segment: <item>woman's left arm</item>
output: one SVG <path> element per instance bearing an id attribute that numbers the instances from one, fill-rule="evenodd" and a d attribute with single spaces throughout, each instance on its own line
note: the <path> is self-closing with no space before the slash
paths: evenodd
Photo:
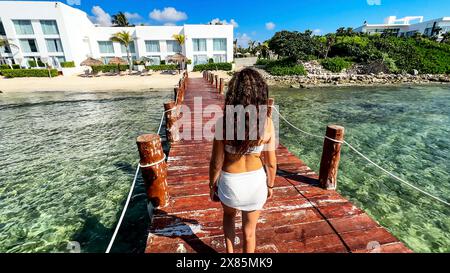
<path id="1" fill-rule="evenodd" d="M 218 140 L 214 139 L 213 144 L 212 153 L 210 162 L 209 175 L 209 186 L 211 190 L 216 186 L 216 182 L 219 177 L 221 171 L 223 166 L 224 160 L 224 144 L 222 140 Z"/>

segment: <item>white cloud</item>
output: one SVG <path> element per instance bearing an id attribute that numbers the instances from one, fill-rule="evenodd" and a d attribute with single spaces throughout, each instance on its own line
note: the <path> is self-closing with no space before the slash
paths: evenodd
<path id="1" fill-rule="evenodd" d="M 168 23 L 164 23 L 164 26 L 176 26 L 176 24 L 171 22 L 166 22 Z"/>
<path id="2" fill-rule="evenodd" d="M 229 22 L 226 20 L 221 20 L 218 18 L 216 18 L 212 20 L 211 19 L 210 24 L 216 25 L 215 24 L 229 25 L 233 25 L 234 28 L 238 28 L 239 26 L 239 24 L 233 19 L 229 20 L 231 21 Z"/>
<path id="3" fill-rule="evenodd" d="M 154 20 L 161 22 L 176 22 L 185 20 L 188 18 L 186 13 L 185 12 L 177 11 L 175 8 L 171 7 L 167 7 L 163 9 L 165 10 L 154 9 L 151 13 L 150 11 L 149 17 Z"/>
<path id="4" fill-rule="evenodd" d="M 134 13 L 126 12 L 124 13 L 126 17 L 130 20 L 138 20 L 142 19 L 141 15 L 137 13 Z"/>
<path id="5" fill-rule="evenodd" d="M 92 10 L 91 11 L 93 15 L 93 16 L 89 17 L 93 20 L 94 23 L 99 25 L 102 26 L 110 26 L 112 25 L 111 21 L 111 17 L 109 13 L 107 13 L 99 6 L 93 6 Z"/>
<path id="6" fill-rule="evenodd" d="M 276 25 L 272 22 L 267 22 L 265 25 L 267 30 L 271 30 L 275 29 Z"/>
<path id="7" fill-rule="evenodd" d="M 239 32 L 236 36 L 238 46 L 244 47 L 244 48 L 248 47 L 248 44 L 251 39 L 251 37 L 245 33 L 241 34 Z"/>
<path id="8" fill-rule="evenodd" d="M 313 31 L 313 35 L 320 35 L 322 31 L 320 30 L 322 29 L 316 29 L 314 30 Z"/>

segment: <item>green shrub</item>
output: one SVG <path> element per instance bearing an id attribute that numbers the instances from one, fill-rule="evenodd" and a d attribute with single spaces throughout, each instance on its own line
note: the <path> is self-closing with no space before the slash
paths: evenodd
<path id="1" fill-rule="evenodd" d="M 10 69 L 10 66 L 5 64 L 1 64 L 3 65 L 0 65 L 0 70 L 6 69 Z"/>
<path id="2" fill-rule="evenodd" d="M 352 66 L 352 62 L 345 59 L 346 58 L 338 57 L 333 57 L 335 58 L 331 58 L 323 59 L 321 62 L 322 66 L 326 69 L 333 72 L 338 73 L 342 71 L 343 69 L 347 69 Z"/>
<path id="3" fill-rule="evenodd" d="M 46 69 L 4 69 L 6 70 L 2 70 L 2 74 L 7 78 L 28 77 L 48 77 L 49 75 L 49 71 Z M 54 77 L 58 76 L 58 70 L 55 69 L 51 69 L 50 71 L 52 77 Z"/>
<path id="4" fill-rule="evenodd" d="M 209 58 L 208 63 L 210 64 L 214 63 L 214 59 L 213 58 Z"/>
<path id="5" fill-rule="evenodd" d="M 278 76 L 298 75 L 306 75 L 307 73 L 303 65 L 295 65 L 293 66 L 275 66 L 271 67 L 268 69 L 267 70 L 271 75 Z"/>
<path id="6" fill-rule="evenodd" d="M 161 65 L 165 65 L 166 63 L 166 61 L 165 60 L 161 60 L 160 63 Z"/>
<path id="7" fill-rule="evenodd" d="M 71 68 L 75 67 L 75 65 L 74 61 L 69 61 L 65 62 L 61 62 L 60 64 L 62 68 Z"/>
<path id="8" fill-rule="evenodd" d="M 128 65 L 115 65 L 110 64 L 106 65 L 92 66 L 92 72 L 95 73 L 101 72 L 105 73 L 119 70 L 121 71 L 125 71 L 128 69 Z"/>
<path id="9" fill-rule="evenodd" d="M 159 64 L 161 65 L 156 65 L 146 66 L 146 69 L 149 70 L 157 71 L 170 70 L 176 70 L 178 69 L 178 65 L 174 64 L 167 64 L 169 65 L 163 64 Z"/>
<path id="10" fill-rule="evenodd" d="M 193 70 L 194 72 L 198 71 L 215 70 L 219 70 L 228 71 L 232 70 L 232 64 L 230 63 L 210 63 L 206 64 L 199 64 L 194 66 Z"/>
<path id="11" fill-rule="evenodd" d="M 256 63 L 256 65 L 258 65 L 265 66 L 271 62 L 272 61 L 268 59 L 264 59 L 260 58 L 262 59 L 258 59 Z"/>
<path id="12" fill-rule="evenodd" d="M 36 65 L 36 61 L 32 60 L 29 60 L 28 63 L 29 66 L 32 67 L 37 67 L 37 65 L 38 63 L 39 67 L 45 67 L 45 64 L 40 60 L 39 59 Z"/>
<path id="13" fill-rule="evenodd" d="M 21 66 L 18 64 L 13 64 L 12 67 L 14 69 L 21 69 Z"/>

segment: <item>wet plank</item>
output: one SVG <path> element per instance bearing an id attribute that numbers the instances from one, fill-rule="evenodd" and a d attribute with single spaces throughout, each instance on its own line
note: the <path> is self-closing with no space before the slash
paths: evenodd
<path id="1" fill-rule="evenodd" d="M 275 180 L 274 198 L 267 202 L 259 220 L 257 231 L 257 253 L 312 253 L 335 252 L 351 252 L 372 253 L 389 252 L 408 253 L 412 251 L 372 219 L 362 210 L 336 192 L 324 190 L 318 187 L 318 176 L 300 159 L 281 144 L 277 151 L 279 173 Z M 157 210 L 149 230 L 146 252 L 151 253 L 195 252 L 204 253 L 225 252 L 222 222 L 222 212 L 220 204 L 209 201 L 208 172 L 212 143 L 206 139 L 198 140 L 182 141 L 171 145 L 168 161 L 168 181 L 171 199 L 168 207 Z M 203 108 L 210 104 L 223 104 L 223 97 L 219 96 L 214 88 L 201 78 L 189 78 L 185 98 L 185 104 L 193 109 L 194 97 L 203 97 Z M 236 224 L 237 228 L 236 251 L 242 251 L 241 217 L 238 213 Z M 211 117 L 202 117 L 203 122 L 207 122 Z"/>

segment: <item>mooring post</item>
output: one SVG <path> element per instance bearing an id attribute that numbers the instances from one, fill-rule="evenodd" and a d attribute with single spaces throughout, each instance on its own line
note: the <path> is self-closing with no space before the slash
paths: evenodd
<path id="1" fill-rule="evenodd" d="M 327 138 L 324 139 L 323 151 L 320 165 L 319 180 L 320 187 L 329 190 L 335 190 L 337 187 L 337 177 L 338 169 L 340 158 L 340 154 L 343 138 L 344 140 L 344 127 L 336 125 L 327 125 L 326 136 Z"/>
<path id="2" fill-rule="evenodd" d="M 215 87 L 218 91 L 219 85 L 219 79 L 218 81 L 219 77 L 218 75 L 215 75 Z"/>
<path id="3" fill-rule="evenodd" d="M 209 83 L 212 84 L 213 84 L 214 78 L 214 74 L 212 73 L 211 72 L 210 79 Z"/>
<path id="4" fill-rule="evenodd" d="M 224 79 L 222 78 L 220 78 L 219 89 L 219 94 L 223 94 L 224 90 Z"/>
<path id="5" fill-rule="evenodd" d="M 148 202 L 152 204 L 154 208 L 161 207 L 166 207 L 169 203 L 169 197 L 167 179 L 167 164 L 165 159 L 165 155 L 162 148 L 160 136 L 156 134 L 147 134 L 137 137 L 137 141 L 136 141 L 140 157 L 140 163 L 141 173 L 144 181 L 148 199 Z M 147 209 L 151 209 L 149 205 Z"/>
<path id="6" fill-rule="evenodd" d="M 166 130 L 167 138 L 170 143 L 176 142 L 180 140 L 180 135 L 178 129 L 174 126 L 178 118 L 176 108 L 176 103 L 173 101 L 171 101 L 167 103 L 164 103 L 165 116 L 166 120 Z"/>
<path id="7" fill-rule="evenodd" d="M 179 88 L 175 87 L 177 88 L 174 88 L 174 100 L 177 105 L 179 104 L 178 98 Z"/>

